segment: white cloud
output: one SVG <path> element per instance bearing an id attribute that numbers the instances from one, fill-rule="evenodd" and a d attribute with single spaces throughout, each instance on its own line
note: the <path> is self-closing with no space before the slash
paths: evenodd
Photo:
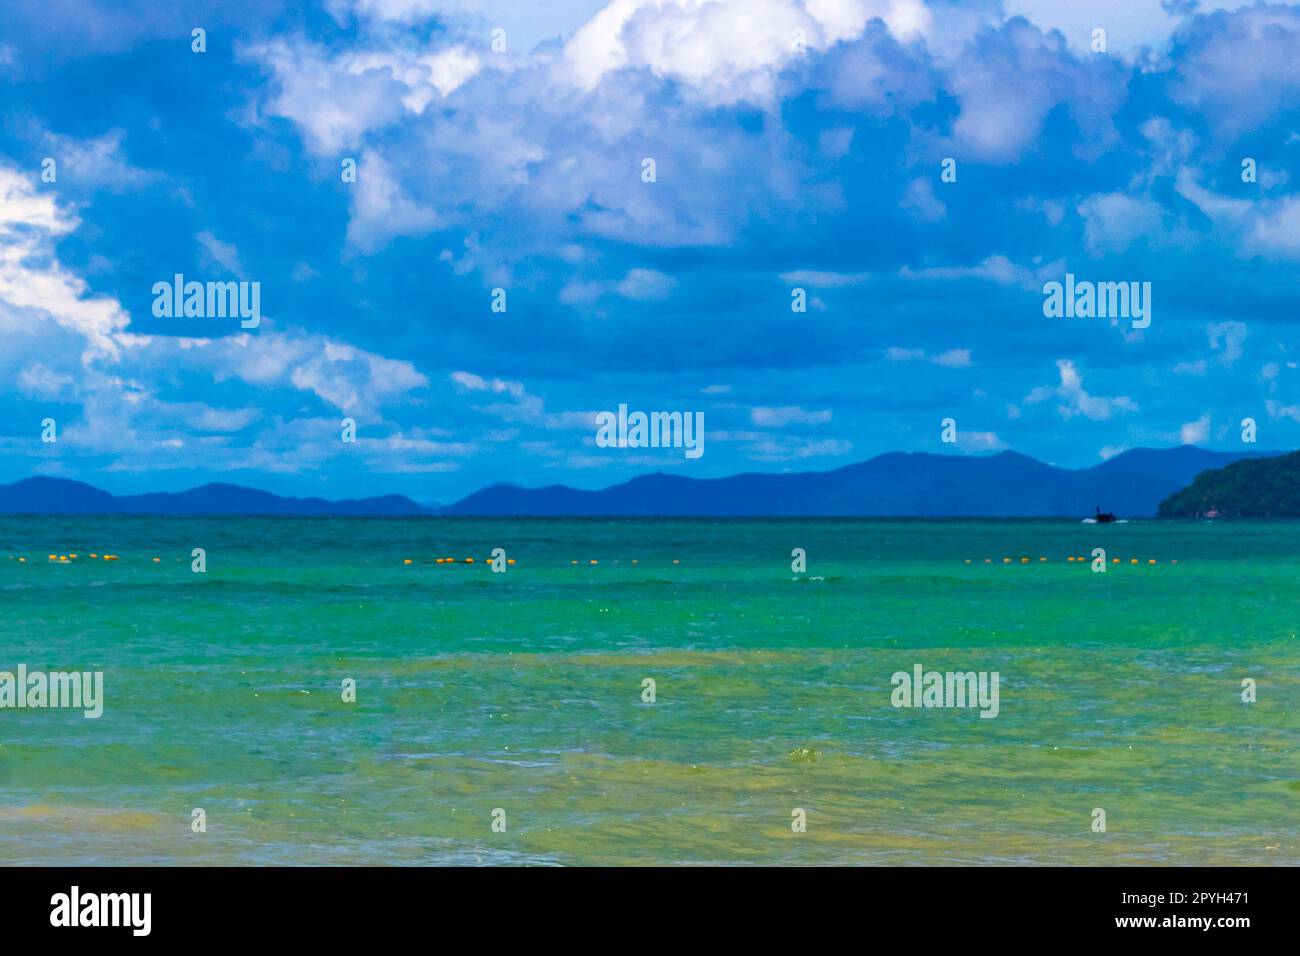
<path id="1" fill-rule="evenodd" d="M 387 163 L 377 151 L 365 150 L 359 163 L 357 181 L 353 184 L 352 217 L 348 226 L 348 239 L 365 251 L 372 251 L 395 235 L 417 236 L 430 232 L 438 225 L 438 217 L 434 211 L 418 203 L 405 194 L 398 178 L 391 173 Z"/>
<path id="2" fill-rule="evenodd" d="M 348 58 L 334 59 L 326 50 L 307 43 L 276 41 L 247 48 L 247 55 L 263 64 L 273 74 L 279 89 L 263 106 L 267 114 L 292 120 L 299 128 L 313 151 L 323 155 L 336 155 L 346 147 L 356 147 L 367 130 L 385 125 L 400 117 L 404 111 L 401 101 L 403 88 L 388 69 L 354 70 Z"/>
<path id="3" fill-rule="evenodd" d="M 1057 409 L 1062 418 L 1068 420 L 1078 414 L 1092 420 L 1108 420 L 1115 412 L 1131 412 L 1137 410 L 1137 405 L 1127 395 L 1110 398 L 1090 395 L 1084 388 L 1082 378 L 1072 361 L 1063 359 L 1056 362 L 1061 383 L 1056 387 L 1042 386 L 1033 389 L 1023 401 L 1028 405 L 1055 398 L 1060 400 Z"/>
<path id="4" fill-rule="evenodd" d="M 1267 399 L 1265 403 L 1266 410 L 1271 419 L 1289 418 L 1300 423 L 1300 405 L 1285 405 L 1272 399 Z"/>
<path id="5" fill-rule="evenodd" d="M 971 366 L 971 352 L 967 349 L 951 349 L 930 358 L 933 363 L 944 367 L 955 368 L 962 368 Z"/>
<path id="6" fill-rule="evenodd" d="M 759 406 L 752 409 L 750 415 L 754 424 L 765 427 L 783 427 L 789 424 L 822 424 L 832 420 L 832 411 L 828 409 L 812 411 L 796 406 L 772 407 Z"/>
<path id="7" fill-rule="evenodd" d="M 55 241 L 79 227 L 76 217 L 13 170 L 0 165 L 0 329 L 7 346 L 0 354 L 0 383 L 28 399 L 55 400 L 76 406 L 76 417 L 61 423 L 60 448 L 119 456 L 107 469 L 172 467 L 296 469 L 320 460 L 320 435 L 291 431 L 292 419 L 280 419 L 236 445 L 228 436 L 258 426 L 269 387 L 309 393 L 337 410 L 378 419 L 381 409 L 429 383 L 409 362 L 387 358 L 323 336 L 261 328 L 255 336 L 242 332 L 215 339 L 130 333 L 130 316 L 115 298 L 92 295 L 85 281 L 64 267 L 55 253 Z M 235 407 L 223 407 L 193 398 L 177 401 L 168 395 L 195 386 L 209 394 L 213 382 L 226 383 Z M 238 267 L 233 250 L 209 234 L 199 239 L 227 267 Z M 285 445 L 297 433 L 299 444 Z"/>
<path id="8" fill-rule="evenodd" d="M 967 452 L 982 452 L 1002 450 L 1008 447 L 996 433 L 987 431 L 979 431 L 959 430 L 957 434 L 958 446 Z"/>
<path id="9" fill-rule="evenodd" d="M 901 204 L 903 208 L 911 211 L 917 220 L 927 223 L 937 222 L 945 218 L 947 211 L 945 204 L 936 198 L 929 178 L 919 178 L 911 182 L 905 191 Z"/>
<path id="10" fill-rule="evenodd" d="M 221 241 L 211 231 L 205 230 L 197 234 L 196 239 L 204 252 L 206 261 L 226 271 L 241 277 L 245 274 L 237 248 L 231 244 Z"/>
<path id="11" fill-rule="evenodd" d="M 744 448 L 754 460 L 769 462 L 777 462 L 820 457 L 836 457 L 846 455 L 852 448 L 852 442 L 838 439 L 809 439 L 791 436 L 765 437 Z"/>
<path id="12" fill-rule="evenodd" d="M 1191 171 L 1185 169 L 1178 175 L 1176 188 L 1182 196 L 1200 208 L 1228 238 L 1238 243 L 1241 254 L 1276 261 L 1300 261 L 1300 195 L 1285 196 L 1275 200 L 1261 199 L 1256 200 L 1236 199 L 1219 195 L 1199 185 Z"/>
<path id="13" fill-rule="evenodd" d="M 1210 414 L 1206 413 L 1193 422 L 1183 424 L 1180 429 L 1180 441 L 1184 444 L 1198 444 L 1203 442 L 1208 438 L 1210 426 Z"/>
<path id="14" fill-rule="evenodd" d="M 497 394 L 508 394 L 517 399 L 522 399 L 526 393 L 522 383 L 497 378 L 489 380 L 471 372 L 463 371 L 453 371 L 450 376 L 451 380 L 457 384 L 471 391 L 490 391 Z"/>
<path id="15" fill-rule="evenodd" d="M 1084 238 L 1086 250 L 1094 257 L 1123 252 L 1140 238 L 1157 239 L 1164 235 L 1162 207 L 1152 199 L 1113 192 L 1088 196 L 1078 207 L 1079 214 L 1083 217 L 1085 226 Z"/>
<path id="16" fill-rule="evenodd" d="M 40 363 L 36 363 L 23 368 L 16 379 L 19 391 L 31 397 L 45 399 L 57 399 L 65 397 L 74 386 L 74 379 L 69 375 L 55 371 Z"/>
<path id="17" fill-rule="evenodd" d="M 138 168 L 130 164 L 124 157 L 122 147 L 126 132 L 114 128 L 98 137 L 79 139 L 47 131 L 33 132 L 33 138 L 42 139 L 50 158 L 55 159 L 59 185 L 66 187 L 91 187 L 112 192 L 120 192 L 138 188 L 161 178 L 157 172 Z"/>
<path id="18" fill-rule="evenodd" d="M 41 316 L 84 339 L 83 361 L 98 355 L 115 356 L 126 340 L 122 337 L 130 318 L 115 300 L 104 297 L 89 297 L 86 282 L 63 268 L 54 255 L 54 242 L 80 225 L 76 216 L 57 207 L 53 193 L 38 193 L 27 179 L 8 167 L 0 166 L 0 298 L 8 307 L 8 318 L 0 318 L 1 323 L 17 332 L 30 334 L 31 321 L 19 318 L 20 313 Z"/>
<path id="19" fill-rule="evenodd" d="M 390 359 L 326 339 L 303 340 L 310 349 L 311 355 L 296 366 L 290 374 L 290 380 L 297 388 L 310 391 L 342 412 L 373 413 L 384 400 L 428 385 L 428 380 L 407 361 Z"/>
<path id="20" fill-rule="evenodd" d="M 331 0 L 332 4 L 340 7 L 346 4 L 361 18 L 406 26 L 436 18 L 441 25 L 461 35 L 483 37 L 485 46 L 491 30 L 498 27 L 507 30 L 508 51 L 525 53 L 540 41 L 568 35 L 604 6 L 604 0 L 549 0 L 545 3 L 528 4 L 515 0 Z"/>
<path id="21" fill-rule="evenodd" d="M 896 347 L 890 347 L 885 350 L 884 354 L 886 359 L 891 362 L 897 362 L 928 361 L 939 366 L 950 368 L 961 368 L 970 367 L 972 363 L 970 350 L 957 348 L 948 350 L 937 354 L 929 354 L 923 349 L 911 349 Z"/>
<path id="22" fill-rule="evenodd" d="M 1004 255 L 994 253 L 975 266 L 936 267 L 915 269 L 905 266 L 899 271 L 903 278 L 919 280 L 959 280 L 974 279 L 990 281 L 1002 286 L 1015 287 L 1040 292 L 1044 282 L 1054 276 L 1058 277 L 1063 270 L 1063 263 L 1056 262 L 1033 269 L 1015 264 Z"/>
<path id="23" fill-rule="evenodd" d="M 767 104 L 774 96 L 776 75 L 784 65 L 800 55 L 791 39 L 795 30 L 802 30 L 808 49 L 817 49 L 861 36 L 870 18 L 881 17 L 894 35 L 905 40 L 928 30 L 932 18 L 921 0 L 751 0 L 719 2 L 707 0 L 613 0 L 570 37 L 563 50 L 573 83 L 586 90 L 592 89 L 611 71 L 636 67 L 680 81 L 690 93 L 715 106 L 743 100 Z"/>
<path id="24" fill-rule="evenodd" d="M 1181 38 L 1186 46 L 1174 72 L 1173 97 L 1207 116 L 1222 138 L 1229 140 L 1241 132 L 1258 127 L 1281 103 L 1294 103 L 1300 94 L 1300 59 L 1294 54 L 1300 41 L 1300 11 L 1292 5 L 1257 3 L 1237 11 L 1232 17 L 1194 21 Z"/>
<path id="25" fill-rule="evenodd" d="M 1028 22 L 1011 20 L 998 31 L 981 33 L 950 67 L 949 87 L 961 106 L 953 127 L 953 155 L 984 162 L 1003 163 L 1016 160 L 1036 141 L 1049 114 L 1061 104 L 1069 103 L 1071 120 L 1080 128 L 1081 142 L 1093 148 L 1117 137 L 1110 119 L 1122 103 L 1125 93 L 1123 67 L 1103 59 L 1077 60 L 1058 33 L 1044 33 Z"/>
<path id="26" fill-rule="evenodd" d="M 546 412 L 542 397 L 528 393 L 522 383 L 498 378 L 488 379 L 474 373 L 463 371 L 454 371 L 450 377 L 453 382 L 471 392 L 485 392 L 510 397 L 510 402 L 497 402 L 473 407 L 481 413 L 493 416 L 511 424 L 526 424 L 550 430 L 595 429 L 597 411 Z"/>
<path id="27" fill-rule="evenodd" d="M 1247 335 L 1247 326 L 1238 320 L 1212 324 L 1207 327 L 1210 348 L 1217 351 L 1221 350 L 1218 360 L 1223 364 L 1231 366 L 1244 354 L 1243 343 Z"/>
<path id="28" fill-rule="evenodd" d="M 623 297 L 634 300 L 654 300 L 667 298 L 676 283 L 671 277 L 652 269 L 634 268 L 616 285 L 616 289 Z"/>
<path id="29" fill-rule="evenodd" d="M 620 280 L 598 281 L 571 280 L 561 290 L 558 297 L 561 302 L 567 305 L 593 305 L 606 295 L 615 294 L 632 301 L 645 301 L 662 300 L 668 297 L 676 285 L 676 280 L 660 271 L 643 268 L 633 268 Z"/>
<path id="30" fill-rule="evenodd" d="M 870 273 L 841 273 L 829 271 L 805 270 L 795 270 L 780 274 L 780 279 L 787 284 L 794 286 L 805 286 L 817 288 L 834 288 L 858 285 L 871 279 Z"/>

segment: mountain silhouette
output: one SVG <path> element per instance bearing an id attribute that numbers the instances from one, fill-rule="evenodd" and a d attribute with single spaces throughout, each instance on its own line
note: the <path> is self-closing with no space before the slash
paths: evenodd
<path id="1" fill-rule="evenodd" d="M 1271 457 L 1279 452 L 1216 452 L 1185 445 L 1169 449 L 1132 449 L 1087 469 L 1065 470 L 1011 451 L 985 456 L 892 452 L 826 472 L 748 473 L 713 480 L 660 473 L 644 475 L 597 491 L 557 485 L 529 489 L 504 483 L 487 487 L 443 508 L 430 508 L 399 495 L 332 501 L 319 498 L 286 497 L 238 485 L 214 483 L 183 491 L 116 496 L 80 481 L 39 476 L 0 486 L 0 513 L 73 514 L 396 516 L 439 514 L 473 516 L 830 516 L 1007 517 L 1091 516 L 1098 506 L 1121 517 L 1153 517 L 1162 501 L 1192 483 L 1198 474 L 1245 459 Z"/>
<path id="2" fill-rule="evenodd" d="M 176 493 L 150 493 L 126 496 L 115 496 L 82 482 L 52 477 L 33 477 L 0 487 L 0 513 L 59 514 L 244 515 L 305 515 L 312 516 L 377 515 L 391 516 L 425 514 L 429 511 L 407 498 L 396 495 L 337 501 L 314 498 L 283 497 L 267 492 L 231 484 L 215 483 Z"/>
<path id="3" fill-rule="evenodd" d="M 1300 517 L 1300 451 L 1279 457 L 1242 461 L 1199 474 L 1189 486 L 1172 495 L 1160 505 L 1159 515 L 1171 517 L 1189 517 L 1207 515 L 1220 515 L 1226 517 Z"/>
<path id="4" fill-rule="evenodd" d="M 1199 472 L 1247 458 L 1280 454 L 1268 452 L 1215 452 L 1187 445 L 1169 449 L 1133 449 L 1084 470 L 1061 469 L 1011 451 L 988 456 L 968 456 L 894 452 L 830 471 L 775 474 L 752 473 L 716 479 L 702 479 L 659 473 L 642 476 L 600 490 L 588 491 L 559 485 L 530 489 L 512 485 L 491 485 L 443 509 L 442 513 L 454 515 L 585 516 L 893 516 L 941 517 L 1092 516 L 1097 505 L 1122 517 L 1154 517 L 1161 500 L 1192 482 Z"/>

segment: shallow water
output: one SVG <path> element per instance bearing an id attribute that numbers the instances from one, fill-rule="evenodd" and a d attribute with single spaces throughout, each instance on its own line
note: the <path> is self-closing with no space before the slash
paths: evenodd
<path id="1" fill-rule="evenodd" d="M 0 710 L 0 863 L 503 863 L 1300 864 L 1300 523 L 1170 522 L 1102 526 L 1056 521 L 875 521 L 102 518 L 0 518 L 0 670 L 103 670 L 107 703 L 98 721 L 69 710 Z M 891 707 L 891 674 L 923 668 L 999 672 L 1001 712 Z M 1097 548 L 1123 560 L 1102 575 L 1064 559 Z M 483 562 L 498 545 L 518 564 L 494 575 Z M 807 549 L 808 573 L 792 574 L 790 550 Z M 207 549 L 207 574 L 191 572 L 191 548 Z M 1258 702 L 1242 703 L 1241 680 L 1257 680 Z M 194 807 L 207 812 L 207 833 L 190 832 Z M 342 679 L 357 680 L 357 703 L 341 701 Z M 791 832 L 793 809 L 806 810 L 807 833 Z M 1107 832 L 1091 832 L 1093 808 L 1105 809 Z M 475 565 L 435 565 L 439 556 L 476 557 Z M 656 681 L 656 702 L 641 701 L 643 678 Z M 491 830 L 493 809 L 505 810 L 506 832 Z M 45 555 L 76 552 L 78 560 L 50 565 Z"/>

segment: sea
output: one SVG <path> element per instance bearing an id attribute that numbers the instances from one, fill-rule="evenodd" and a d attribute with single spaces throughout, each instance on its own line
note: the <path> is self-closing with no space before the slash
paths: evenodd
<path id="1" fill-rule="evenodd" d="M 1300 523 L 1273 521 L 1144 521 L 1092 526 L 1073 520 L 866 520 L 56 517 L 0 517 L 0 672 L 102 672 L 102 716 L 71 708 L 0 708 L 0 865 L 362 865 L 1298 865 L 1300 858 Z M 999 676 L 997 717 L 970 706 L 896 707 L 896 676 L 918 668 Z"/>

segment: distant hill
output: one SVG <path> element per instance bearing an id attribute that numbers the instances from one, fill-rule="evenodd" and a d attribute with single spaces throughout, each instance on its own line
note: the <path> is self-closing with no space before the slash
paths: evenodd
<path id="1" fill-rule="evenodd" d="M 600 490 L 586 491 L 560 485 L 531 489 L 495 484 L 444 508 L 442 513 L 455 515 L 602 516 L 907 516 L 936 517 L 1087 516 L 1098 506 L 1124 517 L 1151 517 L 1162 500 L 1191 481 L 1198 473 L 1246 458 L 1279 454 L 1274 452 L 1214 452 L 1186 445 L 1170 449 L 1133 449 L 1084 470 L 1058 469 L 1012 451 L 989 456 L 889 453 L 832 471 L 777 474 L 750 473 L 713 480 L 654 473 Z"/>
<path id="2" fill-rule="evenodd" d="M 0 513 L 63 514 L 254 515 L 298 515 L 321 516 L 372 515 L 390 516 L 427 514 L 427 510 L 405 497 L 394 495 L 352 500 L 330 501 L 324 499 L 284 497 L 258 490 L 230 484 L 209 484 L 178 493 L 154 493 L 126 496 L 115 496 L 82 482 L 50 477 L 33 477 L 0 487 Z"/>
<path id="3" fill-rule="evenodd" d="M 655 472 L 593 492 L 559 485 L 530 489 L 512 485 L 493 485 L 439 510 L 397 495 L 338 501 L 281 496 L 232 484 L 210 484 L 180 492 L 116 496 L 79 481 L 39 476 L 0 486 L 0 514 L 310 515 L 625 516 L 750 516 L 1085 517 L 1097 506 L 1123 517 L 1154 517 L 1160 503 L 1204 472 L 1247 459 L 1280 454 L 1267 452 L 1216 452 L 1183 445 L 1174 449 L 1132 449 L 1088 469 L 1061 469 L 1011 451 L 985 457 L 893 452 L 827 472 L 749 473 L 711 480 Z"/>
<path id="4" fill-rule="evenodd" d="M 1159 515 L 1171 517 L 1203 515 L 1213 510 L 1224 516 L 1255 517 L 1300 517 L 1300 451 L 1278 457 L 1241 461 L 1199 474 L 1189 486 L 1169 496 L 1159 507 Z"/>

